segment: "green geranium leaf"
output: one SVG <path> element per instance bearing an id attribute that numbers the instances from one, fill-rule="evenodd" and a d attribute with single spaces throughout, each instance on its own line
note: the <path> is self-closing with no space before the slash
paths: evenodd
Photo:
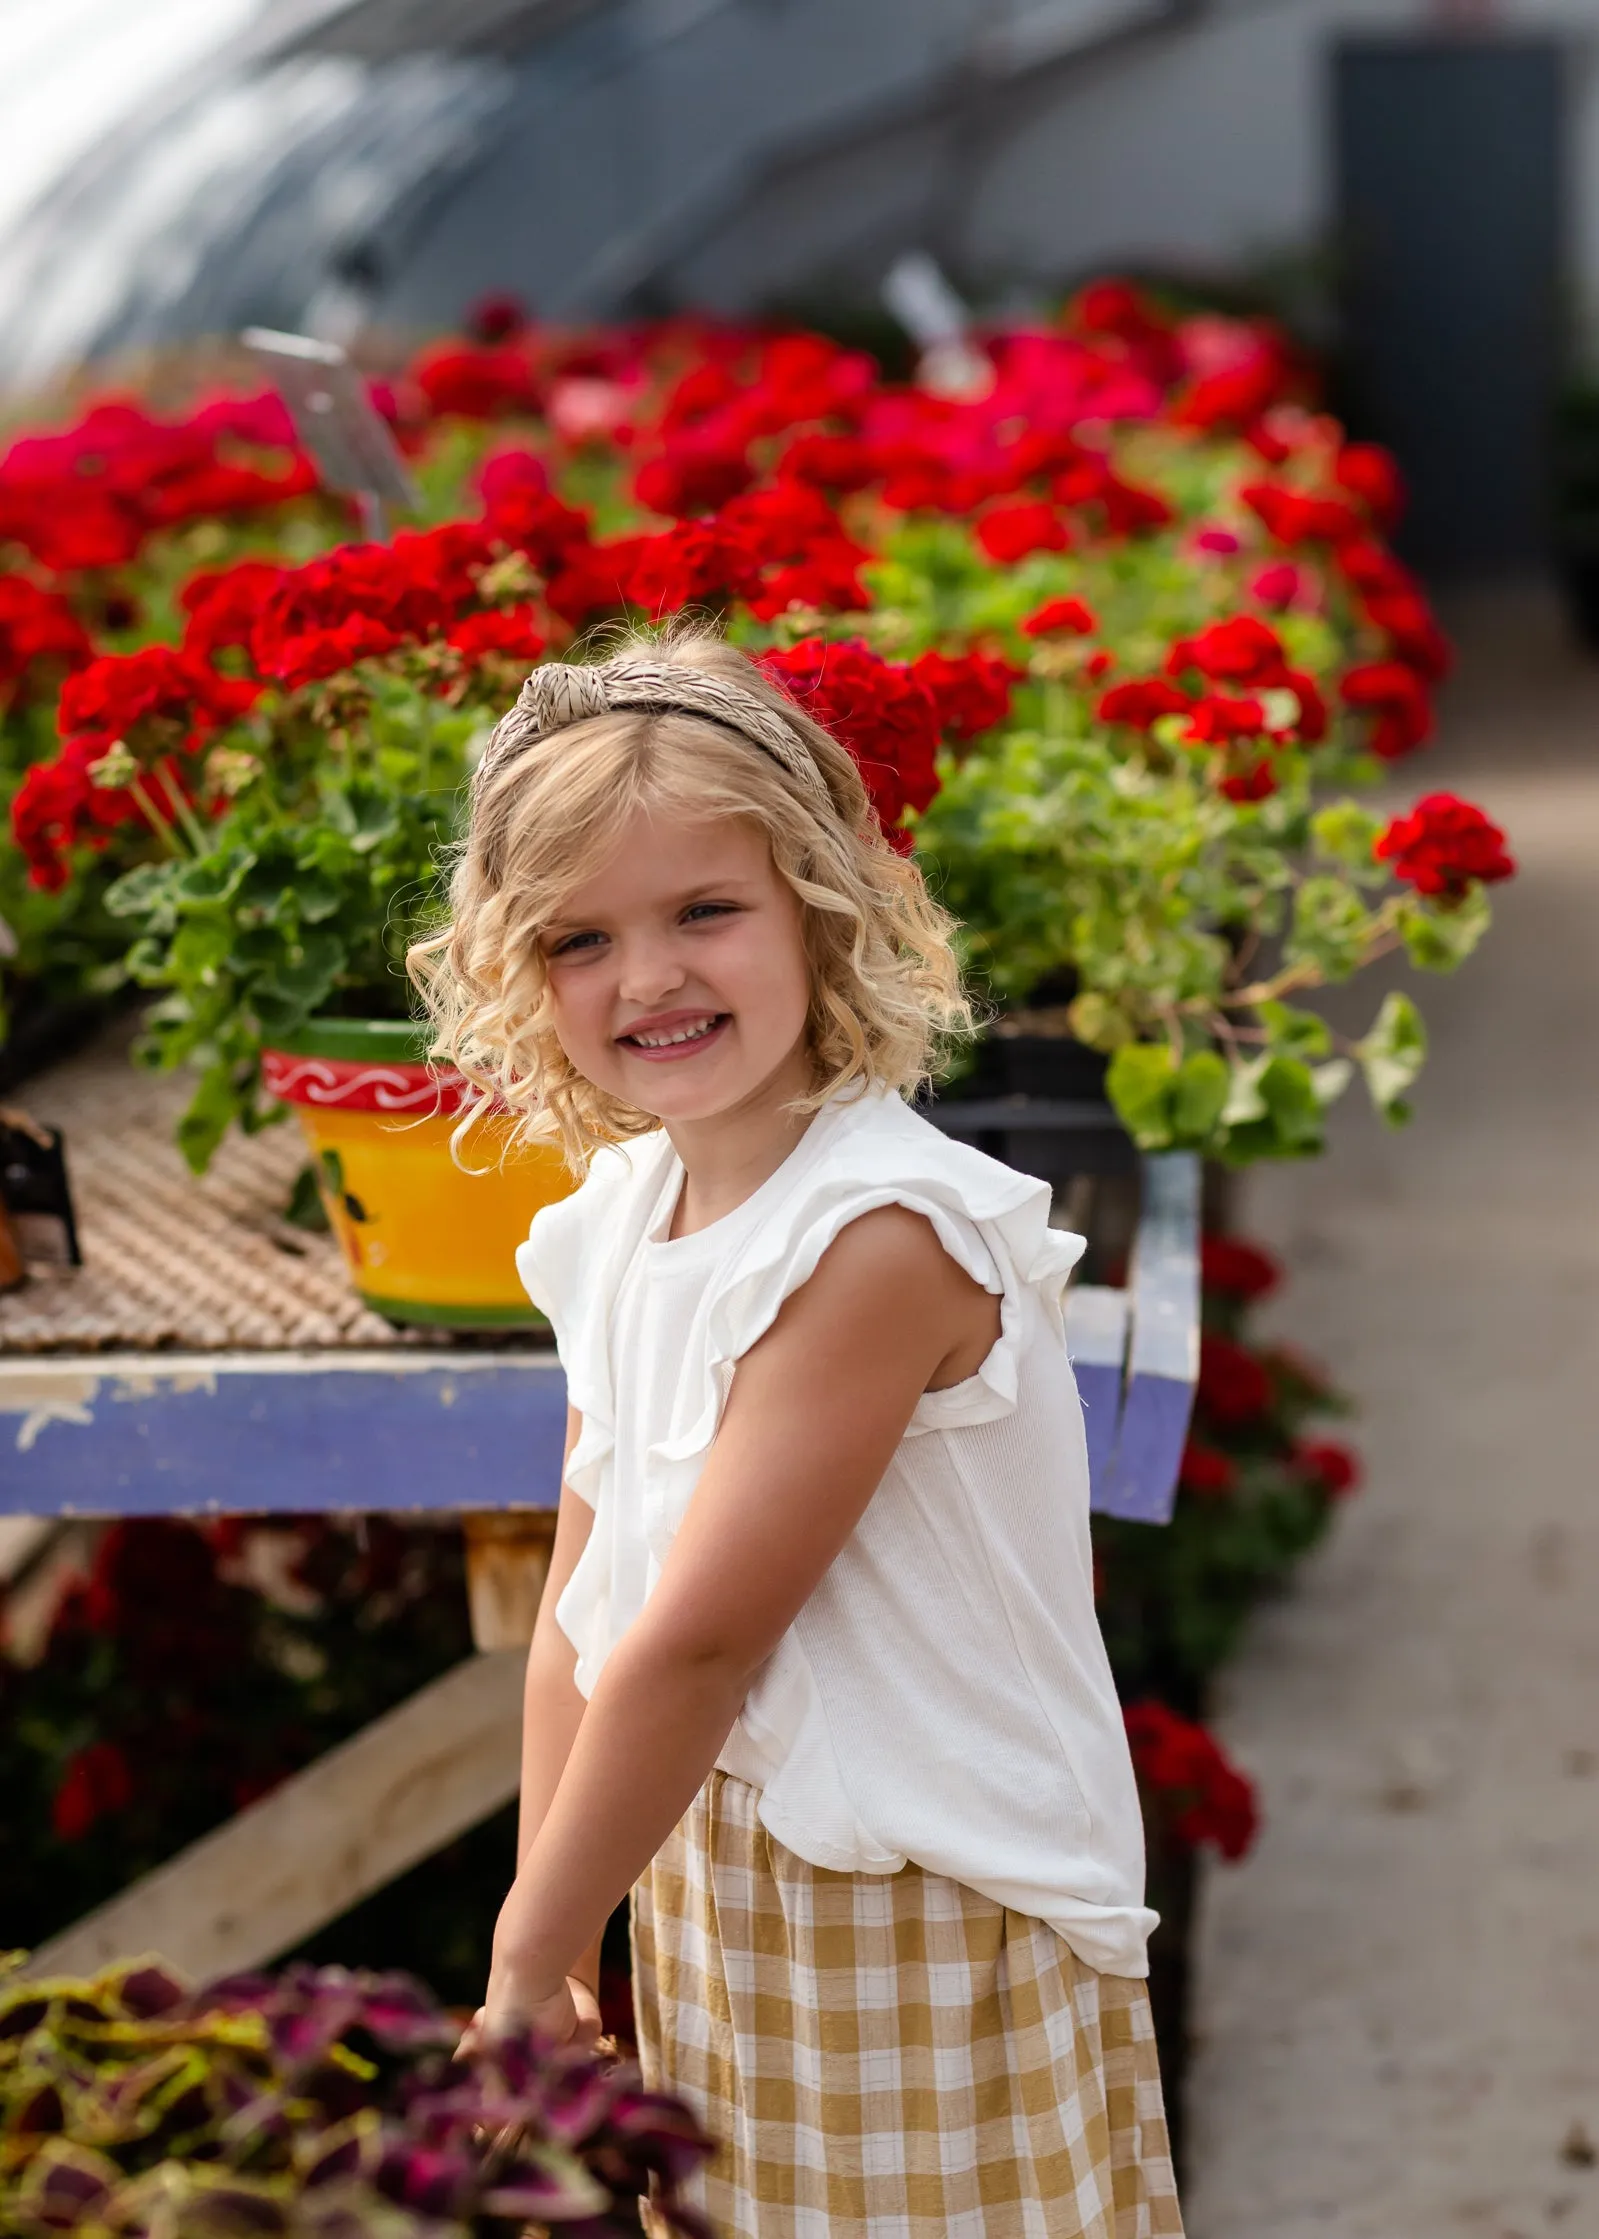
<path id="1" fill-rule="evenodd" d="M 1313 1155 L 1323 1147 L 1322 1105 L 1311 1068 L 1300 1059 L 1270 1054 L 1241 1069 L 1248 1082 L 1236 1080 L 1226 1109 L 1229 1131 L 1223 1153 L 1229 1163 L 1243 1163 L 1258 1157 L 1297 1157 Z"/>
<path id="2" fill-rule="evenodd" d="M 1314 851 L 1321 858 L 1342 865 L 1351 873 L 1381 875 L 1374 861 L 1373 847 L 1383 828 L 1383 820 L 1350 799 L 1327 804 L 1311 817 L 1311 832 Z"/>
<path id="3" fill-rule="evenodd" d="M 1229 1098 L 1230 1074 L 1226 1061 L 1213 1050 L 1201 1050 L 1186 1057 L 1177 1071 L 1171 1094 L 1171 1123 L 1175 1141 L 1187 1147 L 1202 1148 L 1210 1141 Z"/>
<path id="4" fill-rule="evenodd" d="M 1134 1029 L 1124 1013 L 1107 997 L 1095 991 L 1087 991 L 1075 997 L 1068 1011 L 1068 1021 L 1075 1036 L 1089 1047 L 1103 1051 L 1113 1051 L 1130 1042 L 1134 1036 Z"/>
<path id="5" fill-rule="evenodd" d="M 1289 963 L 1311 963 L 1329 982 L 1347 979 L 1362 963 L 1373 934 L 1373 917 L 1359 894 L 1345 880 L 1329 875 L 1316 875 L 1304 881 L 1295 897 L 1292 924 L 1286 950 Z"/>
<path id="6" fill-rule="evenodd" d="M 185 864 L 178 870 L 173 882 L 173 891 L 180 902 L 187 905 L 223 901 L 237 893 L 247 873 L 254 867 L 257 858 L 247 849 L 218 850 Z"/>
<path id="7" fill-rule="evenodd" d="M 234 1085 L 231 1068 L 223 1061 L 208 1067 L 177 1127 L 178 1147 L 193 1172 L 202 1174 L 230 1124 L 241 1115 L 242 1100 Z"/>
<path id="8" fill-rule="evenodd" d="M 1411 1108 L 1404 1098 L 1425 1064 L 1427 1045 L 1425 1026 L 1411 998 L 1396 989 L 1385 997 L 1373 1027 L 1354 1051 L 1364 1073 L 1374 1105 L 1390 1125 L 1403 1125 L 1411 1116 Z"/>
<path id="9" fill-rule="evenodd" d="M 169 932 L 174 922 L 173 891 L 179 866 L 169 863 L 141 865 L 127 872 L 110 886 L 105 895 L 104 906 L 112 917 L 145 919 L 152 933 Z"/>
<path id="10" fill-rule="evenodd" d="M 1154 1150 L 1172 1146 L 1172 1093 L 1178 1070 L 1172 1051 L 1165 1044 L 1130 1043 L 1115 1051 L 1107 1070 L 1106 1087 L 1110 1102 L 1140 1148 Z"/>
<path id="11" fill-rule="evenodd" d="M 1407 897 L 1400 911 L 1399 927 L 1409 959 L 1418 969 L 1446 973 L 1454 970 L 1473 953 L 1491 923 L 1491 911 L 1485 889 L 1479 884 L 1470 888 L 1465 896 L 1452 905 L 1419 896 Z"/>
<path id="12" fill-rule="evenodd" d="M 1258 1006 L 1258 1016 L 1267 1034 L 1271 1052 L 1311 1060 L 1326 1056 L 1332 1047 L 1331 1032 L 1325 1020 L 1315 1013 L 1277 1001 L 1268 1001 Z"/>

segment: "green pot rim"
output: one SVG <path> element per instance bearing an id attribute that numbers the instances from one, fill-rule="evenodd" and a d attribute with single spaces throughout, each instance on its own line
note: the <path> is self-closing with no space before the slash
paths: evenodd
<path id="1" fill-rule="evenodd" d="M 269 1036 L 267 1046 L 288 1055 L 351 1061 L 369 1061 L 426 1065 L 432 1036 L 429 1028 L 410 1021 L 323 1017 L 309 1020 L 293 1034 Z"/>
<path id="2" fill-rule="evenodd" d="M 431 1326 L 445 1328 L 549 1328 L 546 1318 L 530 1304 L 520 1309 L 514 1305 L 489 1306 L 465 1304 L 437 1305 L 357 1290 L 364 1304 L 389 1321 L 404 1326 Z"/>

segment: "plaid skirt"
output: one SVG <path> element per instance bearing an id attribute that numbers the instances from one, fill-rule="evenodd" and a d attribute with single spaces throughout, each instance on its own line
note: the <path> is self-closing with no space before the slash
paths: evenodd
<path id="1" fill-rule="evenodd" d="M 1047 1926 L 912 1864 L 889 1876 L 816 1869 L 774 1840 L 756 1819 L 757 1790 L 716 1771 L 633 1894 L 634 1990 L 641 2060 L 648 2083 L 680 2094 L 721 2146 L 689 2196 L 723 2239 L 1173 2239 L 1182 2234 L 1146 1988 L 1141 1981 L 1095 1974 Z"/>

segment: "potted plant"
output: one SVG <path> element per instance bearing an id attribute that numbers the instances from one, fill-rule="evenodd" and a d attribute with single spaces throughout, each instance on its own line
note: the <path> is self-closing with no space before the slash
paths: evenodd
<path id="1" fill-rule="evenodd" d="M 640 2197 L 648 2191 L 665 2229 L 700 2234 L 704 2226 L 679 2202 L 678 2187 L 712 2149 L 685 2106 L 641 2088 L 636 2070 L 513 2037 L 466 2061 L 453 2056 L 461 2028 L 414 1979 L 294 1966 L 278 1977 L 241 1975 L 192 1993 L 156 1959 L 110 1968 L 92 1980 L 14 1979 L 0 1986 L 0 2226 L 24 2239 L 114 2232 L 126 2239 L 230 2239 L 239 2232 L 316 2239 L 514 2239 L 523 2232 L 637 2233 Z"/>
<path id="2" fill-rule="evenodd" d="M 444 1267 L 410 1270 L 397 1225 L 422 1198 L 421 1166 L 391 1190 L 367 1164 L 366 1140 L 400 1157 L 396 1117 L 351 1109 L 392 1095 L 418 1117 L 410 1141 L 442 1189 L 452 1090 L 421 1075 L 401 957 L 427 913 L 474 753 L 529 662 L 607 618 L 708 607 L 855 751 L 886 829 L 917 852 L 965 927 L 969 966 L 994 1023 L 969 1089 L 1014 1096 L 1025 1081 L 1104 1093 L 1133 1142 L 1243 1159 L 1317 1149 L 1325 1107 L 1361 1066 L 1383 1112 L 1399 1119 L 1425 1047 L 1414 1003 L 1391 995 L 1367 1036 L 1343 1049 L 1298 996 L 1401 946 L 1425 969 L 1458 963 L 1487 924 L 1483 889 L 1511 863 L 1483 812 L 1443 795 L 1385 822 L 1349 798 L 1425 741 L 1447 650 L 1415 585 L 1382 540 L 1399 500 L 1392 463 L 1308 407 L 1292 357 L 1257 323 L 1175 316 L 1114 283 L 1084 291 L 1053 328 L 987 337 L 992 386 L 958 401 L 885 386 L 870 361 L 813 336 L 697 336 L 683 325 L 568 345 L 524 335 L 507 351 L 434 353 L 414 370 L 419 471 L 441 510 L 465 511 L 460 469 L 496 418 L 531 445 L 487 460 L 475 516 L 289 565 L 252 559 L 184 588 L 182 642 L 92 664 L 63 692 L 60 752 L 23 780 L 37 862 L 78 861 L 92 832 L 143 825 L 153 855 L 111 891 L 135 939 L 127 970 L 154 991 L 145 1054 L 202 1068 L 181 1141 L 198 1165 L 228 1124 L 262 1125 L 265 1088 L 308 1098 L 321 1190 L 364 1293 L 393 1315 L 468 1319 L 523 1315 L 504 1242 L 557 1177 L 531 1153 L 516 1166 L 524 1200 L 493 1218 L 498 1289 L 446 1296 Z M 491 1120 L 481 1165 L 500 1176 Z"/>

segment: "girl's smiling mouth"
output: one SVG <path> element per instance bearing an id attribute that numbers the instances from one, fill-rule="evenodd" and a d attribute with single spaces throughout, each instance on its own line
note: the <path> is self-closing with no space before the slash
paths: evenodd
<path id="1" fill-rule="evenodd" d="M 724 1029 L 731 1023 L 731 1013 L 702 1011 L 666 1013 L 637 1022 L 615 1038 L 618 1047 L 650 1062 L 670 1061 L 690 1057 L 720 1040 Z"/>

